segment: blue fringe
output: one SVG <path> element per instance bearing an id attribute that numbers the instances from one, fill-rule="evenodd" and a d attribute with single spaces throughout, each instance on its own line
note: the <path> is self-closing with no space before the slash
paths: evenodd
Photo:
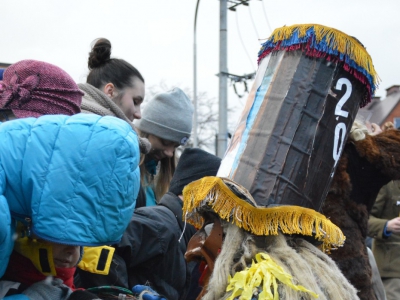
<path id="1" fill-rule="evenodd" d="M 373 95 L 376 89 L 376 85 L 373 78 L 366 69 L 361 67 L 353 60 L 346 54 L 340 52 L 335 48 L 334 39 L 331 40 L 329 45 L 326 40 L 326 36 L 319 42 L 316 41 L 316 37 L 315 35 L 314 28 L 311 28 L 306 31 L 306 35 L 300 38 L 298 29 L 294 30 L 292 35 L 287 39 L 279 41 L 275 43 L 273 41 L 275 36 L 271 36 L 269 40 L 262 44 L 261 48 L 258 54 L 258 58 L 266 51 L 271 49 L 275 49 L 280 42 L 280 48 L 284 48 L 296 45 L 307 44 L 310 40 L 310 48 L 328 54 L 326 55 L 337 57 L 341 61 L 345 62 L 351 68 L 364 75 L 367 79 L 370 85 L 371 89 L 371 95 Z"/>

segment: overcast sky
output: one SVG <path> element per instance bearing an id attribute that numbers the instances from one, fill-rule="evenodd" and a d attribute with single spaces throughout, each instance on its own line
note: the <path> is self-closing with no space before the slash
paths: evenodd
<path id="1" fill-rule="evenodd" d="M 0 62 L 11 63 L 28 58 L 46 61 L 57 65 L 64 69 L 78 82 L 85 82 L 87 71 L 87 59 L 92 41 L 99 37 L 106 37 L 111 41 L 113 48 L 112 56 L 127 60 L 138 68 L 145 78 L 147 87 L 154 86 L 162 82 L 170 86 L 178 86 L 191 89 L 193 85 L 193 27 L 195 8 L 197 0 L 18 0 L 1 0 L 0 28 L 2 33 L 0 48 Z M 400 60 L 399 56 L 400 46 L 400 1 L 396 0 L 373 1 L 369 0 L 336 0 L 332 1 L 318 0 L 250 0 L 250 7 L 240 6 L 235 13 L 228 10 L 228 68 L 230 73 L 242 75 L 256 70 L 257 53 L 261 44 L 271 33 L 270 28 L 303 23 L 316 23 L 336 28 L 359 39 L 366 47 L 372 58 L 376 69 L 382 81 L 376 95 L 384 97 L 386 88 L 394 84 L 400 84 Z M 218 98 L 218 79 L 215 75 L 219 70 L 219 0 L 201 0 L 198 13 L 197 34 L 198 70 L 198 90 L 207 92 L 210 97 Z M 228 106 L 241 107 L 245 100 L 237 97 L 230 88 Z"/>

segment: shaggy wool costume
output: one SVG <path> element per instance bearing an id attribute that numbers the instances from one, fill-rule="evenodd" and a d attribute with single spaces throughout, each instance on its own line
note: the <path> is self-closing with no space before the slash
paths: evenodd
<path id="1" fill-rule="evenodd" d="M 375 297 L 376 295 L 377 300 L 385 300 L 387 296 L 386 293 L 384 285 L 382 281 L 380 273 L 376 262 L 375 257 L 372 251 L 369 247 L 367 247 L 368 255 L 372 271 L 372 286 L 374 291 Z"/>
<path id="2" fill-rule="evenodd" d="M 333 223 L 340 227 L 346 237 L 346 242 L 343 247 L 331 252 L 330 256 L 337 264 L 343 273 L 359 292 L 360 299 L 370 300 L 375 298 L 371 282 L 371 268 L 369 263 L 365 240 L 367 236 L 368 216 L 380 189 L 391 180 L 400 178 L 400 130 L 389 130 L 374 136 L 367 135 L 364 139 L 356 141 L 352 140 L 348 141 L 338 165 L 331 187 L 322 209 L 323 214 L 330 218 Z"/>
<path id="3" fill-rule="evenodd" d="M 231 296 L 231 292 L 226 292 L 228 278 L 228 274 L 233 274 L 240 271 L 250 264 L 252 259 L 258 253 L 266 253 L 287 272 L 298 275 L 293 281 L 297 284 L 304 286 L 316 293 L 319 300 L 327 300 L 358 299 L 356 290 L 343 276 L 333 261 L 326 255 L 301 237 L 292 237 L 283 235 L 262 237 L 253 235 L 238 228 L 228 222 L 224 222 L 223 227 L 226 235 L 225 240 L 228 245 L 223 245 L 222 250 L 215 263 L 215 270 L 210 279 L 207 291 L 202 300 L 227 299 Z M 283 284 L 279 284 L 278 291 L 279 299 L 286 300 L 302 299 L 303 300 L 310 300 L 315 298 L 312 294 L 299 290 L 294 290 Z"/>

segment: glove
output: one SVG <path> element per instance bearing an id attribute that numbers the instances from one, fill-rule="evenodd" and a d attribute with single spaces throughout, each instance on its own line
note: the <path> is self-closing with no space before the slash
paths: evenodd
<path id="1" fill-rule="evenodd" d="M 161 296 L 156 292 L 148 286 L 142 285 L 136 285 L 132 288 L 132 292 L 135 294 L 141 294 L 143 300 L 167 300 L 165 297 Z"/>
<path id="2" fill-rule="evenodd" d="M 33 299 L 52 300 L 57 299 L 64 300 L 68 298 L 72 291 L 69 287 L 65 285 L 61 279 L 57 278 L 52 278 L 48 277 L 48 279 L 37 282 L 22 292 L 25 295 L 29 297 L 27 298 Z"/>

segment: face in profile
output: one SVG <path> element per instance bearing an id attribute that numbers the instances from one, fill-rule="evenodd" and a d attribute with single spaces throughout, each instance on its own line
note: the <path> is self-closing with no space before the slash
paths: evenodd
<path id="1" fill-rule="evenodd" d="M 50 243 L 52 244 L 53 252 L 53 259 L 55 266 L 55 267 L 62 268 L 71 268 L 76 266 L 79 260 L 80 256 L 80 246 L 62 245 L 63 244 Z"/>
<path id="2" fill-rule="evenodd" d="M 115 102 L 121 109 L 127 118 L 131 121 L 135 119 L 141 119 L 141 109 L 140 107 L 144 99 L 145 93 L 145 84 L 137 77 L 132 78 L 132 84 L 130 87 L 126 87 L 113 99 Z"/>
<path id="3" fill-rule="evenodd" d="M 148 137 L 149 142 L 151 143 L 152 147 L 151 151 L 147 154 L 148 157 L 157 161 L 159 161 L 167 157 L 169 158 L 173 157 L 175 149 L 179 146 L 180 146 L 180 144 L 172 141 L 166 140 L 156 136 L 150 134 Z"/>
<path id="4" fill-rule="evenodd" d="M 205 262 L 206 266 L 201 277 L 204 281 L 200 283 L 203 287 L 207 286 L 209 278 L 214 269 L 215 261 L 221 250 L 222 245 L 223 241 L 223 230 L 220 218 L 216 214 L 212 213 L 206 213 L 203 215 L 204 223 L 201 229 L 197 231 L 195 235 L 191 239 L 188 244 L 186 253 L 185 254 L 185 258 L 187 262 L 194 261 L 201 261 Z"/>

